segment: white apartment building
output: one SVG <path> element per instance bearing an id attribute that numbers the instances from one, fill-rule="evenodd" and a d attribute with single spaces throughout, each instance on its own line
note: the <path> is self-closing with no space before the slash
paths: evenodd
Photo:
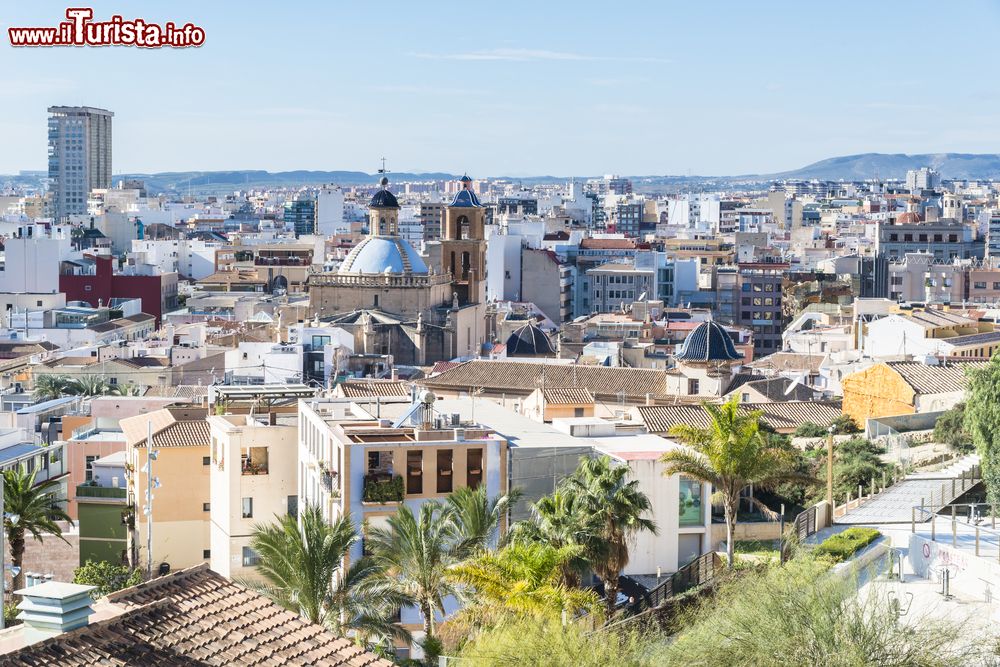
<path id="1" fill-rule="evenodd" d="M 336 234 L 349 233 L 349 225 L 345 220 L 345 207 L 344 194 L 341 188 L 334 186 L 327 186 L 320 189 L 317 195 L 317 220 L 316 225 L 317 233 L 324 238 Z"/>
<path id="2" fill-rule="evenodd" d="M 186 239 L 170 240 L 166 239 L 150 240 L 131 240 L 131 253 L 128 258 L 128 263 L 135 266 L 144 265 L 151 267 L 157 273 L 165 273 L 176 272 L 180 275 L 193 280 L 200 280 L 216 272 L 216 251 L 222 244 L 196 239 Z"/>
<path id="3" fill-rule="evenodd" d="M 296 447 L 298 432 L 295 416 L 276 415 L 276 424 L 261 423 L 252 415 L 208 416 L 211 440 L 210 451 L 210 566 L 216 572 L 228 578 L 240 577 L 255 578 L 258 556 L 249 545 L 255 525 L 275 521 L 275 517 L 296 513 L 298 505 L 296 476 L 297 472 Z"/>
<path id="4" fill-rule="evenodd" d="M 302 344 L 288 344 L 265 342 L 241 342 L 237 349 L 225 351 L 225 375 L 227 384 L 275 384 L 302 383 L 304 352 Z"/>
<path id="5" fill-rule="evenodd" d="M 69 258 L 73 252 L 69 226 L 55 226 L 48 232 L 43 225 L 21 225 L 17 230 L 15 236 L 4 241 L 4 260 L 0 278 L 0 292 L 21 293 L 45 293 L 50 294 L 59 292 L 59 280 L 60 262 Z"/>

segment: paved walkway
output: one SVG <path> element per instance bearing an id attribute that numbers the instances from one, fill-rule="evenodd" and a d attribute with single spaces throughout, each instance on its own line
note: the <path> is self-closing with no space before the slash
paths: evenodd
<path id="1" fill-rule="evenodd" d="M 973 473 L 978 470 L 979 458 L 976 454 L 961 458 L 946 468 L 934 472 L 914 473 L 848 511 L 845 515 L 834 519 L 835 524 L 865 524 L 910 523 L 914 516 L 913 508 L 920 505 L 940 507 L 949 504 L 978 483 L 978 475 Z M 930 520 L 930 512 L 917 512 L 916 521 L 921 522 Z"/>

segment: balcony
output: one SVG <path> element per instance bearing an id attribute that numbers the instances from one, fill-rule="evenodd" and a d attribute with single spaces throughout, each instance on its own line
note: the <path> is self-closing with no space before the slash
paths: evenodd
<path id="1" fill-rule="evenodd" d="M 120 500 L 124 501 L 127 495 L 127 490 L 123 488 L 94 486 L 96 485 L 81 484 L 76 487 L 76 496 L 78 500 L 87 499 L 114 500 Z"/>
<path id="2" fill-rule="evenodd" d="M 362 499 L 364 503 L 377 503 L 381 504 L 402 502 L 405 496 L 403 478 L 398 475 L 392 476 L 381 474 L 365 475 Z"/>
<path id="3" fill-rule="evenodd" d="M 268 452 L 266 447 L 251 447 L 241 455 L 241 473 L 246 476 L 267 475 L 269 471 L 268 466 Z"/>

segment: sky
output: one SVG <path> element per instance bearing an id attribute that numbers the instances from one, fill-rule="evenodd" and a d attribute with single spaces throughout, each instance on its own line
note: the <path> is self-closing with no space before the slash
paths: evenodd
<path id="1" fill-rule="evenodd" d="M 190 49 L 84 48 L 11 48 L 6 34 L 9 26 L 55 26 L 68 5 L 45 0 L 3 0 L 0 10 L 0 174 L 46 168 L 46 108 L 51 105 L 88 105 L 114 110 L 114 173 L 234 169 L 375 171 L 384 155 L 392 171 L 442 171 L 496 176 L 628 174 L 725 175 L 787 171 L 827 157 L 867 152 L 1000 152 L 1000 88 L 996 84 L 1000 2 L 856 1 L 825 3 L 768 1 L 548 2 L 368 2 L 342 0 L 113 2 L 71 3 L 93 7 L 96 20 L 116 14 L 158 22 L 195 23 L 207 32 L 204 47 Z"/>

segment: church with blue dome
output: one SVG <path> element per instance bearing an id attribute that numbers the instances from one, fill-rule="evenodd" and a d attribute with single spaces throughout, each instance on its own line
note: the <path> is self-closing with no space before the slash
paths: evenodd
<path id="1" fill-rule="evenodd" d="M 336 271 L 313 274 L 309 279 L 310 308 L 316 313 L 341 327 L 355 330 L 356 352 L 393 355 L 395 363 L 423 365 L 464 355 L 477 353 L 485 337 L 485 210 L 472 187 L 472 179 L 464 175 L 461 189 L 444 212 L 439 255 L 432 260 L 418 252 L 399 232 L 400 203 L 389 188 L 389 179 L 383 175 L 368 207 L 368 234 L 350 252 Z"/>

